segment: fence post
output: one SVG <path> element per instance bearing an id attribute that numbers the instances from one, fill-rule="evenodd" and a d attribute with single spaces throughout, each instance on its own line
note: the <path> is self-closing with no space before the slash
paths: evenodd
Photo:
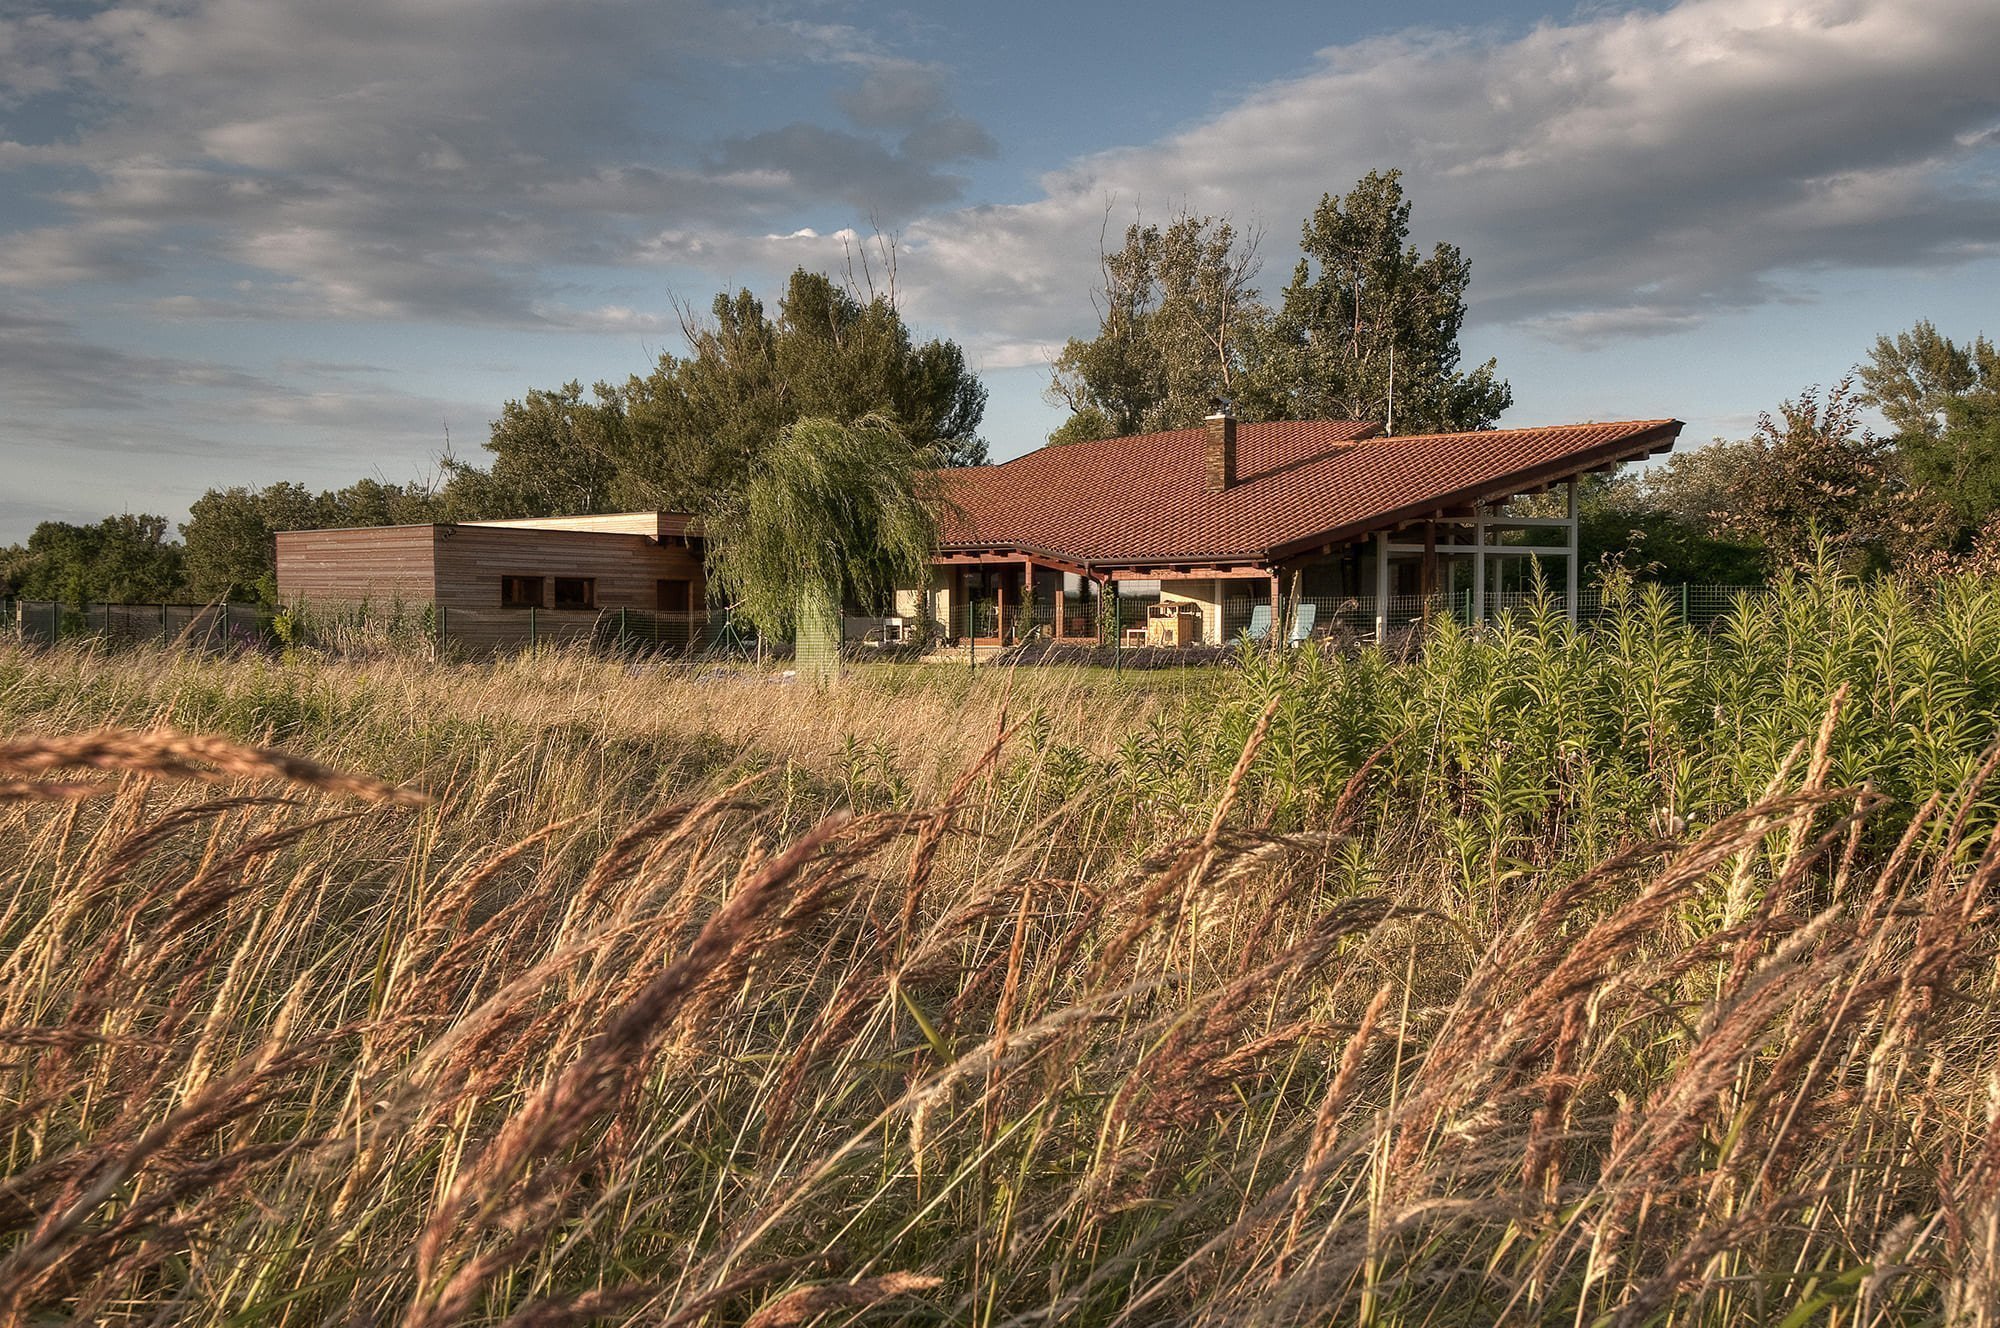
<path id="1" fill-rule="evenodd" d="M 160 608 L 161 643 L 164 648 L 170 646 L 169 617 L 168 605 L 162 601 Z"/>
<path id="2" fill-rule="evenodd" d="M 1691 624 L 1690 609 L 1690 588 L 1688 583 L 1682 582 L 1680 588 L 1680 602 L 1681 614 L 1684 624 Z"/>
<path id="3" fill-rule="evenodd" d="M 531 604 L 529 610 L 530 643 L 531 651 L 538 649 L 538 640 L 537 607 Z"/>
<path id="4" fill-rule="evenodd" d="M 1117 582 L 1111 582 L 1112 598 L 1110 619 L 1114 645 L 1114 673 L 1122 677 L 1122 663 L 1124 635 L 1122 625 L 1122 602 L 1118 595 Z"/>
<path id="5" fill-rule="evenodd" d="M 968 649 L 968 671 L 976 669 L 976 644 L 974 634 L 974 610 L 968 595 L 968 601 L 965 607 L 965 633 Z"/>
<path id="6" fill-rule="evenodd" d="M 231 623 L 230 608 L 230 603 L 226 598 L 222 605 L 221 628 L 221 648 L 225 651 L 229 648 Z"/>
<path id="7" fill-rule="evenodd" d="M 621 654 L 628 646 L 627 626 L 627 609 L 621 606 L 618 611 L 618 644 Z"/>
<path id="8" fill-rule="evenodd" d="M 440 657 L 445 653 L 448 643 L 448 608 L 440 602 L 437 606 L 437 647 Z"/>

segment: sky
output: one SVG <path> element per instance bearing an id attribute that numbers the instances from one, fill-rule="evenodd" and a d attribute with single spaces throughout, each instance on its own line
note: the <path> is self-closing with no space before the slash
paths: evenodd
<path id="1" fill-rule="evenodd" d="M 858 256 L 893 237 L 896 297 L 917 332 L 960 342 L 992 393 L 983 431 L 998 459 L 1036 447 L 1063 416 L 1044 396 L 1053 352 L 1096 327 L 1091 295 L 1101 241 L 1133 219 L 1212 213 L 1257 236 L 1267 296 L 1290 277 L 1301 219 L 1371 169 L 1402 169 L 1417 244 L 1456 243 L 1473 265 L 1462 347 L 1470 364 L 1495 356 L 1516 397 L 1502 426 L 1672 416 L 1689 421 L 1683 442 L 1747 435 L 1760 411 L 1848 371 L 1878 336 L 1928 318 L 1956 338 L 2000 333 L 2000 17 L 1993 0 L 1707 0 L 1553 8 L 1515 0 L 1348 3 L 851 3 L 846 0 L 140 0 L 117 4 L 0 1 L 0 544 L 23 538 L 37 521 L 153 511 L 177 520 L 207 487 L 295 480 L 317 488 L 434 476 L 441 452 L 475 459 L 504 400 L 572 379 L 620 381 L 682 346 L 678 313 L 741 286 L 773 299 L 794 266 L 860 276 Z"/>

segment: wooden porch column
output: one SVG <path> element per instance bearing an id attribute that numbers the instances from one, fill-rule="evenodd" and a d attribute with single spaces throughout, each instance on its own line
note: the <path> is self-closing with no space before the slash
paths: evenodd
<path id="1" fill-rule="evenodd" d="M 1487 617 L 1486 613 L 1487 531 L 1485 522 L 1486 504 L 1481 500 L 1475 504 L 1474 531 L 1474 577 L 1472 619 L 1475 625 L 1484 626 Z"/>
<path id="2" fill-rule="evenodd" d="M 1034 627 L 1033 619 L 1035 608 L 1034 581 L 1034 567 L 1031 561 L 1023 560 L 1023 579 L 1022 612 L 1027 619 L 1026 630 L 1032 631 Z"/>
<path id="3" fill-rule="evenodd" d="M 1378 531 L 1376 538 L 1376 578 L 1375 633 L 1377 645 L 1386 646 L 1389 618 L 1388 598 L 1389 594 L 1389 534 L 1387 530 Z"/>
<path id="4" fill-rule="evenodd" d="M 1420 577 L 1420 592 L 1427 605 L 1425 612 L 1429 613 L 1428 602 L 1437 594 L 1436 520 L 1427 520 L 1424 527 L 1425 535 Z"/>
<path id="5" fill-rule="evenodd" d="M 1566 607 L 1568 623 L 1573 627 L 1579 622 L 1579 539 L 1578 520 L 1579 504 L 1578 493 L 1579 481 L 1572 477 L 1566 484 L 1567 553 L 1566 560 Z"/>

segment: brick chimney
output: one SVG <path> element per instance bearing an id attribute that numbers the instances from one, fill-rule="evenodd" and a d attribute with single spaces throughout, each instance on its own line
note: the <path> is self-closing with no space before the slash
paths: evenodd
<path id="1" fill-rule="evenodd" d="M 1227 400 L 1217 399 L 1214 403 L 1216 411 L 1205 419 L 1207 468 L 1207 487 L 1210 492 L 1221 492 L 1237 483 L 1237 421 Z"/>

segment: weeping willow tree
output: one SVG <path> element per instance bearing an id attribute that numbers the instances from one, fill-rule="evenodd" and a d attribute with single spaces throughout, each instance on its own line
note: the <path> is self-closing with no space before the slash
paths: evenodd
<path id="1" fill-rule="evenodd" d="M 708 523 L 709 576 L 763 631 L 794 634 L 800 668 L 825 680 L 837 671 L 841 608 L 847 600 L 870 606 L 886 600 L 899 581 L 922 581 L 938 544 L 938 521 L 943 501 L 933 448 L 911 442 L 891 420 L 872 414 L 847 425 L 820 416 L 797 420 L 754 460 L 750 476 Z"/>

